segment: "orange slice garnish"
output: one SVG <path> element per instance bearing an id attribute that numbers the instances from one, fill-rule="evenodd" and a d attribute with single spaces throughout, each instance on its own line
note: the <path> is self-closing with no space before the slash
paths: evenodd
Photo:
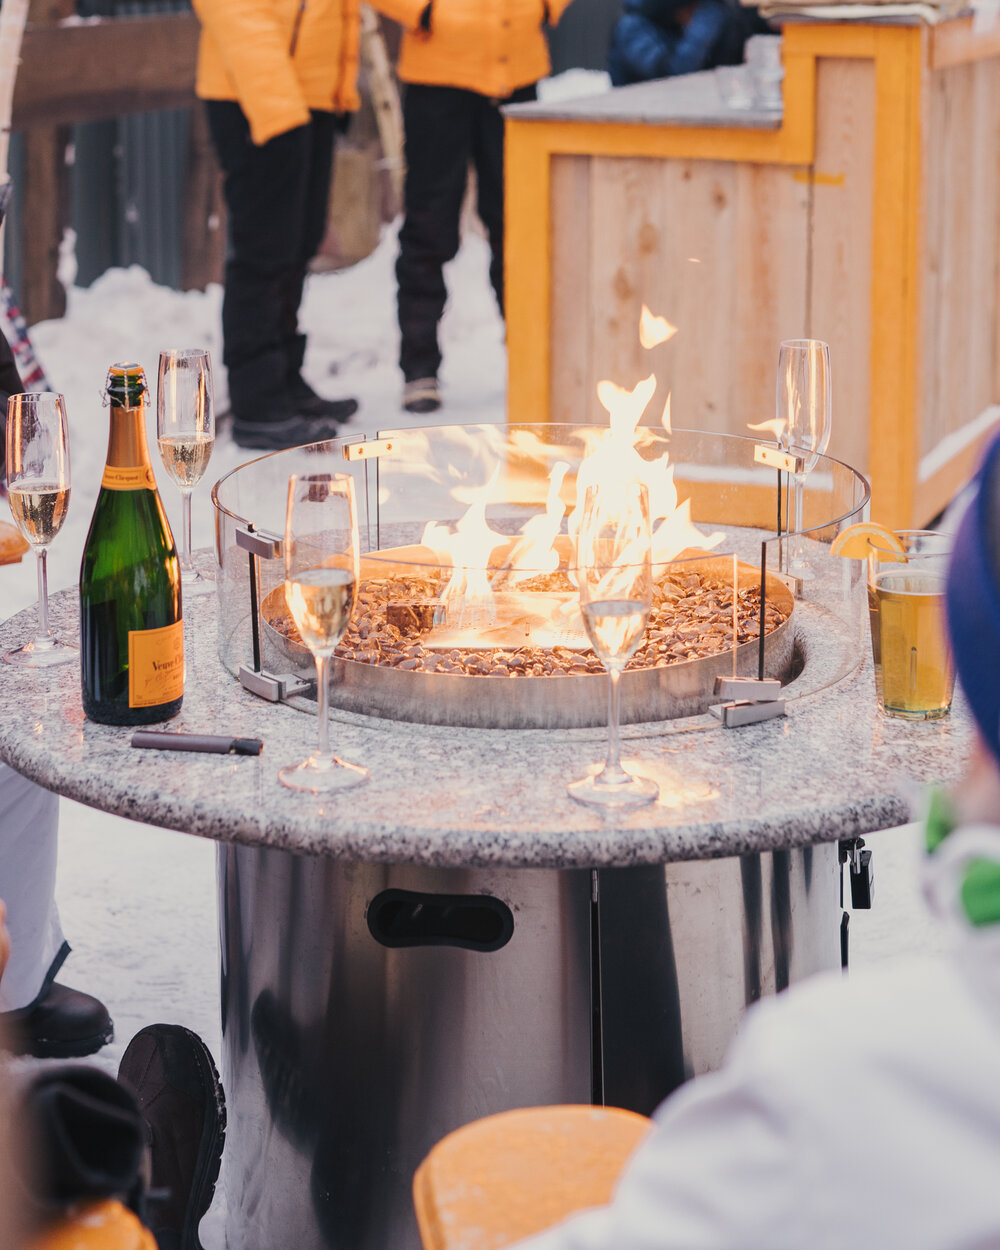
<path id="1" fill-rule="evenodd" d="M 875 522 L 863 522 L 848 527 L 839 533 L 831 545 L 830 554 L 855 559 L 866 559 L 874 550 L 882 559 L 906 561 L 905 550 L 901 541 L 895 532 Z"/>

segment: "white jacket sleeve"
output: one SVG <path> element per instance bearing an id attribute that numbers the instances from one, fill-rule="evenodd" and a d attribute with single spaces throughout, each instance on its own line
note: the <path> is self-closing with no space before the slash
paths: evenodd
<path id="1" fill-rule="evenodd" d="M 920 953 L 851 972 L 817 975 L 751 1009 L 723 1071 L 690 1082 L 659 1108 L 656 1127 L 631 1160 L 609 1207 L 581 1216 L 523 1245 L 522 1250 L 839 1250 L 955 1250 L 959 1247 L 1000 1247 L 1000 1208 L 995 1191 L 1000 1159 L 1000 924 L 969 933 L 964 943 L 937 956 Z"/>
<path id="2" fill-rule="evenodd" d="M 816 1154 L 803 1139 L 801 1109 L 792 1089 L 782 1080 L 782 1044 L 775 1049 L 766 1020 L 752 1020 L 738 1041 L 724 1070 L 689 1082 L 663 1104 L 655 1115 L 656 1128 L 629 1162 L 610 1206 L 579 1214 L 562 1225 L 521 1244 L 523 1250 L 818 1250 L 829 1222 L 814 1208 L 803 1210 L 803 1185 L 813 1186 Z M 835 1191 L 835 1178 L 830 1176 L 824 1186 Z"/>

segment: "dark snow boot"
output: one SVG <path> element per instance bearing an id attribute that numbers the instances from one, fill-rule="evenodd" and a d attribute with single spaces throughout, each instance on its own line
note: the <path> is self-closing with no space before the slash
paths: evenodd
<path id="1" fill-rule="evenodd" d="M 219 1076 L 207 1047 L 195 1033 L 178 1025 L 156 1024 L 144 1028 L 129 1042 L 119 1068 L 119 1080 L 135 1093 L 146 1128 L 151 1157 L 150 1187 L 146 1202 L 145 1220 L 155 1236 L 159 1250 L 202 1250 L 198 1229 L 202 1218 L 210 1206 L 220 1168 L 226 1121 L 225 1103 Z"/>

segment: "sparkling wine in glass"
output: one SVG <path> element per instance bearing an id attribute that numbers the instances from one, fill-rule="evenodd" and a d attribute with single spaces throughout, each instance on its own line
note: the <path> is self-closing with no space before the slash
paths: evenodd
<path id="1" fill-rule="evenodd" d="M 779 440 L 786 448 L 803 456 L 802 473 L 792 475 L 793 531 L 800 536 L 804 523 L 804 491 L 805 479 L 829 444 L 832 426 L 832 405 L 830 351 L 828 344 L 818 340 L 787 340 L 780 344 L 776 394 L 776 416 L 780 433 Z M 793 541 L 789 571 L 801 578 L 811 577 L 812 573 L 802 549 L 802 539 Z"/>
<path id="2" fill-rule="evenodd" d="M 588 487 L 585 497 L 582 518 L 576 539 L 576 569 L 582 614 L 587 635 L 609 678 L 609 726 L 607 759 L 601 771 L 568 784 L 568 793 L 576 800 L 606 808 L 638 806 L 655 800 L 660 789 L 654 780 L 626 771 L 621 764 L 619 737 L 620 676 L 627 663 L 640 644 L 648 622 L 652 598 L 651 529 L 647 488 L 638 482 Z"/>
<path id="3" fill-rule="evenodd" d="M 369 769 L 340 759 L 332 753 L 329 743 L 329 669 L 334 650 L 346 631 L 356 603 L 359 566 L 359 537 L 353 481 L 348 474 L 291 475 L 288 486 L 284 545 L 286 605 L 305 644 L 313 654 L 317 668 L 318 748 L 306 761 L 279 769 L 279 780 L 290 788 L 322 793 L 350 788 L 367 780 Z"/>
<path id="4" fill-rule="evenodd" d="M 160 352 L 157 393 L 157 437 L 159 452 L 165 469 L 180 491 L 182 500 L 182 547 L 180 555 L 182 592 L 185 596 L 208 593 L 214 589 L 214 580 L 199 573 L 192 564 L 192 496 L 208 465 L 214 445 L 215 433 L 212 369 L 209 353 L 201 349 L 175 349 Z"/>
<path id="5" fill-rule="evenodd" d="M 78 648 L 54 638 L 48 621 L 47 550 L 61 528 L 68 510 L 70 494 L 70 461 L 65 401 L 62 395 L 48 392 L 14 394 L 9 398 L 6 434 L 6 472 L 8 497 L 14 520 L 20 532 L 35 551 L 37 562 L 39 609 L 38 634 L 33 640 L 3 656 L 6 662 L 36 668 L 65 664 L 78 658 Z"/>

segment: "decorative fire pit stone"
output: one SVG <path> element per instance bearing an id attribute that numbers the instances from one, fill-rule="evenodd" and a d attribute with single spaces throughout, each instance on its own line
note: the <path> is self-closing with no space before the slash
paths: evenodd
<path id="1" fill-rule="evenodd" d="M 362 521 L 361 582 L 353 620 L 332 661 L 331 705 L 383 719 L 497 729 L 597 727 L 606 722 L 607 678 L 585 635 L 574 581 L 572 532 L 575 501 L 604 454 L 607 432 L 597 427 L 453 427 L 397 432 L 373 443 L 373 455 L 356 455 L 367 443 L 334 442 L 263 458 L 236 471 L 216 485 L 221 581 L 220 656 L 255 691 L 271 689 L 273 698 L 314 688 L 313 661 L 298 639 L 284 600 L 280 537 L 268 546 L 260 536 L 282 532 L 278 505 L 288 473 L 323 469 L 354 474 Z M 826 545 L 843 518 L 853 518 L 867 498 L 863 478 L 832 460 L 809 476 L 818 488 L 809 499 L 830 523 L 816 543 L 817 576 L 807 590 L 783 573 L 784 541 L 761 527 L 758 516 L 774 517 L 775 471 L 755 462 L 753 440 L 639 428 L 627 470 L 654 481 L 654 602 L 644 641 L 621 678 L 622 724 L 688 717 L 709 710 L 717 677 L 766 676 L 786 684 L 801 670 L 809 615 L 823 614 L 831 641 L 831 667 L 843 674 L 858 661 L 854 633 L 863 626 L 863 579 L 828 565 Z M 272 560 L 248 553 L 248 536 L 255 550 L 270 549 Z M 691 480 L 675 486 L 674 472 Z"/>

